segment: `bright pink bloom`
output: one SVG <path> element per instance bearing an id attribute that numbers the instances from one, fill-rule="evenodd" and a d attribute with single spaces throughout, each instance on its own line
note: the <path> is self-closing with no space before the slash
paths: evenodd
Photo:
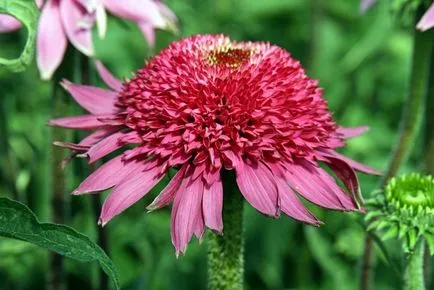
<path id="1" fill-rule="evenodd" d="M 417 29 L 421 31 L 425 31 L 434 27 L 434 4 L 432 4 L 428 10 L 425 13 L 418 23 L 416 27 Z M 373 5 L 377 0 L 361 0 L 360 7 L 362 13 L 363 13 Z"/>
<path id="2" fill-rule="evenodd" d="M 271 217 L 278 217 L 281 212 L 300 221 L 315 225 L 321 224 L 301 203 L 300 196 L 325 208 L 347 211 L 360 210 L 356 198 L 360 196 L 359 183 L 354 170 L 372 173 L 376 172 L 338 153 L 334 150 L 345 145 L 344 140 L 364 132 L 364 127 L 351 129 L 338 127 L 333 120 L 317 82 L 307 77 L 299 62 L 293 59 L 287 51 L 268 43 L 234 42 L 221 34 L 190 37 L 174 43 L 154 58 L 130 80 L 122 83 L 115 78 L 99 63 L 97 68 L 110 90 L 75 84 L 65 81 L 63 85 L 80 105 L 91 114 L 52 120 L 51 125 L 75 129 L 96 130 L 79 144 L 60 144 L 88 157 L 92 163 L 127 144 L 135 144 L 135 148 L 126 151 L 105 164 L 88 177 L 73 193 L 78 195 L 114 188 L 103 206 L 99 222 L 103 225 L 147 194 L 166 174 L 169 168 L 179 168 L 178 172 L 147 209 L 154 210 L 173 202 L 171 221 L 172 240 L 177 253 L 184 252 L 193 234 L 201 238 L 206 227 L 219 232 L 223 231 L 222 214 L 223 189 L 221 175 L 221 170 L 235 170 L 238 187 L 247 201 L 260 212 Z M 346 186 L 343 190 L 318 163 L 326 164 Z"/>
<path id="3" fill-rule="evenodd" d="M 160 0 L 49 0 L 45 1 L 41 0 L 36 0 L 39 7 L 45 2 L 43 6 L 41 15 L 38 26 L 37 45 L 37 63 L 42 79 L 50 79 L 62 61 L 65 52 L 67 47 L 68 40 L 76 48 L 85 55 L 90 56 L 94 56 L 94 50 L 92 40 L 92 29 L 95 23 L 98 24 L 99 36 L 104 37 L 106 29 L 106 10 L 113 14 L 122 18 L 136 22 L 151 46 L 155 41 L 155 28 L 168 29 L 175 29 L 176 17 Z M 20 27 L 20 23 L 10 16 L 6 15 L 0 15 L 0 32 L 5 32 L 14 30 Z"/>

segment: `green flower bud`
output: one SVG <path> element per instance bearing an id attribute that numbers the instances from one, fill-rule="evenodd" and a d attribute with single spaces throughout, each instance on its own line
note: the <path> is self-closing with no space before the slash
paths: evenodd
<path id="1" fill-rule="evenodd" d="M 367 206 L 372 210 L 364 217 L 368 224 L 368 230 L 373 230 L 378 231 L 383 239 L 398 238 L 402 240 L 404 249 L 407 252 L 413 250 L 416 243 L 420 237 L 424 237 L 430 248 L 431 254 L 434 254 L 434 179 L 430 176 L 426 176 L 416 173 L 410 174 L 391 179 L 385 188 L 383 195 L 379 195 L 374 199 L 367 202 Z"/>

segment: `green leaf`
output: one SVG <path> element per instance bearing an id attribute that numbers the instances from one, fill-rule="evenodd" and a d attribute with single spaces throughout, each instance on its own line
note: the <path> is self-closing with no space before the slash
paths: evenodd
<path id="1" fill-rule="evenodd" d="M 17 59 L 11 59 L 0 58 L 0 67 L 4 67 L 13 72 L 20 72 L 25 70 L 32 60 L 33 58 L 35 47 L 35 42 L 37 23 L 39 12 L 34 0 L 0 0 L 0 13 L 4 14 L 8 14 L 18 19 L 26 28 L 28 32 L 27 40 L 24 49 L 21 54 Z"/>
<path id="2" fill-rule="evenodd" d="M 351 276 L 346 267 L 344 263 L 334 252 L 333 246 L 327 238 L 322 235 L 320 231 L 316 228 L 312 227 L 304 227 L 304 231 L 305 235 L 308 245 L 310 251 L 315 259 L 321 266 L 324 271 L 332 278 L 333 282 L 333 289 L 340 290 L 351 288 Z"/>
<path id="3" fill-rule="evenodd" d="M 64 256 L 83 262 L 88 262 L 97 261 L 108 276 L 110 276 L 116 288 L 120 289 L 117 272 L 113 263 L 101 248 L 90 240 L 88 237 L 67 226 L 39 222 L 36 217 L 27 206 L 16 201 L 5 198 L 0 198 L 0 236 L 12 238 L 25 241 L 39 246 L 58 253 Z"/>

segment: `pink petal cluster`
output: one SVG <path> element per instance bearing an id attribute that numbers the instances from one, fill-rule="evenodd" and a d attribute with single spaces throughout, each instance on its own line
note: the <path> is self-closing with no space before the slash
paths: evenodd
<path id="1" fill-rule="evenodd" d="M 433 3 L 425 13 L 417 24 L 416 28 L 421 31 L 425 31 L 430 29 L 434 27 L 434 5 Z M 363 13 L 373 5 L 377 0 L 361 0 L 361 3 L 360 8 L 362 13 Z"/>
<path id="2" fill-rule="evenodd" d="M 89 114 L 49 121 L 51 125 L 74 129 L 94 130 L 89 136 L 77 144 L 65 143 L 59 144 L 85 156 L 93 163 L 124 146 L 134 144 L 134 148 L 125 151 L 102 166 L 81 183 L 73 193 L 78 195 L 114 188 L 103 206 L 99 222 L 103 225 L 147 194 L 166 174 L 169 168 L 178 168 L 176 174 L 147 209 L 154 210 L 173 202 L 171 221 L 171 236 L 177 253 L 184 252 L 193 234 L 201 238 L 206 228 L 219 232 L 223 231 L 222 213 L 223 195 L 221 170 L 235 170 L 237 186 L 247 201 L 260 212 L 271 217 L 279 217 L 281 212 L 299 221 L 315 225 L 321 224 L 304 206 L 300 197 L 325 208 L 347 211 L 360 210 L 357 200 L 361 193 L 355 170 L 370 173 L 376 172 L 336 152 L 336 148 L 344 146 L 344 139 L 363 133 L 367 128 L 342 128 L 335 124 L 317 82 L 307 77 L 299 62 L 295 60 L 282 48 L 263 42 L 235 42 L 222 35 L 197 35 L 175 42 L 152 59 L 132 79 L 122 83 L 110 74 L 102 65 L 98 64 L 99 73 L 110 89 L 105 89 L 64 82 L 64 87 Z M 319 163 L 328 166 L 345 185 L 343 190 Z"/>
<path id="3" fill-rule="evenodd" d="M 136 22 L 143 33 L 148 42 L 153 45 L 155 41 L 155 29 L 175 29 L 176 17 L 160 0 L 45 0 L 36 0 L 38 7 L 43 6 L 38 26 L 37 41 L 37 63 L 42 79 L 50 79 L 62 61 L 67 47 L 68 41 L 77 49 L 85 55 L 90 56 L 94 56 L 94 49 L 92 41 L 92 29 L 95 23 L 97 24 L 100 38 L 104 36 L 106 29 L 106 10 L 111 13 L 121 18 Z M 0 32 L 7 32 L 17 29 L 21 26 L 19 22 L 12 17 L 7 15 L 0 15 Z"/>

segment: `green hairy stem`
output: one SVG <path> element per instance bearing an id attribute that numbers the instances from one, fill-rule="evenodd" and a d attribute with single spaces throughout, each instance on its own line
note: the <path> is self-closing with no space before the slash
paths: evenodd
<path id="1" fill-rule="evenodd" d="M 233 175 L 223 174 L 224 191 L 223 214 L 224 234 L 220 235 L 215 233 L 209 233 L 208 237 L 208 286 L 210 290 L 239 290 L 243 289 L 244 259 L 243 255 L 244 251 L 243 220 L 243 199 L 235 183 L 235 179 Z"/>
<path id="2" fill-rule="evenodd" d="M 424 258 L 425 242 L 423 238 L 420 238 L 415 247 L 414 251 L 407 255 L 405 271 L 404 276 L 404 290 L 425 290 L 424 276 L 424 272 L 423 263 Z"/>

